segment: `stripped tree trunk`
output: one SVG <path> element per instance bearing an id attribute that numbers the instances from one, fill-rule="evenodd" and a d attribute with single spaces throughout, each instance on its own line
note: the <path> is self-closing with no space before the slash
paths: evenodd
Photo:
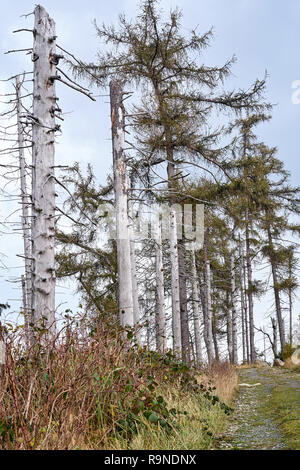
<path id="1" fill-rule="evenodd" d="M 190 361 L 190 339 L 188 319 L 187 302 L 186 276 L 185 261 L 185 249 L 184 240 L 181 240 L 178 244 L 178 251 L 179 273 L 179 283 L 180 305 L 181 334 L 182 352 L 182 358 L 184 362 L 189 363 Z"/>
<path id="2" fill-rule="evenodd" d="M 232 363 L 233 361 L 232 353 L 233 349 L 233 341 L 232 328 L 232 324 L 231 305 L 230 299 L 228 290 L 227 292 L 226 290 L 226 309 L 227 329 L 227 344 L 228 350 L 229 362 Z"/>
<path id="3" fill-rule="evenodd" d="M 50 331 L 55 332 L 55 252 L 54 248 L 55 230 L 55 192 L 54 169 L 54 145 L 56 97 L 55 92 L 54 77 L 56 73 L 55 59 L 55 24 L 43 7 L 38 5 L 34 11 L 35 16 L 33 56 L 34 65 L 33 86 L 33 118 L 32 122 L 33 148 L 32 193 L 32 256 L 33 260 L 32 267 L 32 306 L 35 322 L 43 322 Z"/>
<path id="4" fill-rule="evenodd" d="M 200 289 L 200 297 L 203 315 L 203 337 L 207 354 L 208 357 L 208 348 L 209 350 L 208 343 L 208 334 L 207 315 L 207 311 L 206 292 L 206 284 L 205 279 L 206 277 L 204 273 L 204 280 L 202 285 Z"/>
<path id="5" fill-rule="evenodd" d="M 291 347 L 293 344 L 293 306 L 292 291 L 290 287 L 288 291 L 289 305 L 289 341 Z"/>
<path id="6" fill-rule="evenodd" d="M 175 354 L 180 355 L 181 353 L 181 329 L 180 306 L 179 281 L 178 247 L 177 235 L 176 214 L 176 210 L 172 205 L 170 208 L 170 228 L 169 232 L 170 254 L 171 278 L 171 286 L 172 308 L 172 322 L 173 344 L 173 350 Z"/>
<path id="7" fill-rule="evenodd" d="M 249 223 L 248 208 L 246 211 L 246 255 L 247 277 L 248 281 L 247 290 L 249 310 L 249 324 L 250 346 L 250 357 L 252 363 L 256 360 L 255 346 L 254 327 L 254 318 L 253 303 L 252 272 L 251 253 L 250 246 L 249 227 Z"/>
<path id="8" fill-rule="evenodd" d="M 134 325 L 138 325 L 140 321 L 139 305 L 138 296 L 138 289 L 136 269 L 135 243 L 134 234 L 134 228 L 133 211 L 132 200 L 129 199 L 128 202 L 129 227 L 130 245 L 130 255 L 131 271 L 132 285 L 133 317 Z M 136 333 L 136 338 L 139 343 L 140 341 L 140 333 L 138 329 Z M 132 181 L 129 181 L 128 185 L 131 187 L 132 185 Z"/>
<path id="9" fill-rule="evenodd" d="M 200 302 L 198 286 L 197 277 L 196 265 L 195 254 L 195 250 L 193 245 L 191 252 L 192 256 L 192 289 L 193 309 L 194 331 L 195 340 L 196 356 L 196 360 L 197 364 L 201 364 L 203 361 L 202 350 L 202 346 L 200 326 Z"/>
<path id="10" fill-rule="evenodd" d="M 232 316 L 232 362 L 236 365 L 238 361 L 237 344 L 237 317 L 236 298 L 236 294 L 235 271 L 235 262 L 234 257 L 235 256 L 231 255 L 230 260 L 231 270 L 230 268 L 231 274 L 231 294 Z"/>
<path id="11" fill-rule="evenodd" d="M 276 255 L 270 226 L 268 226 L 267 230 L 269 246 L 269 250 L 270 254 L 269 257 L 271 266 L 273 281 L 273 286 L 275 302 L 276 311 L 279 333 L 280 342 L 281 348 L 282 352 L 286 342 L 285 339 L 285 332 L 284 321 L 282 313 L 282 309 L 281 305 L 280 294 L 278 286 L 277 269 L 277 263 L 275 257 Z"/>
<path id="12" fill-rule="evenodd" d="M 210 264 L 208 260 L 207 253 L 207 236 L 205 232 L 203 249 L 204 253 L 204 301 L 205 307 L 204 312 L 205 338 L 208 360 L 209 365 L 213 359 L 213 347 L 212 324 L 212 320 L 211 297 L 211 283 Z"/>
<path id="13" fill-rule="evenodd" d="M 207 326 L 208 348 L 208 362 L 211 363 L 213 359 L 213 345 L 212 324 L 212 314 L 211 293 L 211 278 L 210 263 L 207 259 L 205 263 L 206 277 L 206 292 L 207 314 Z"/>
<path id="14" fill-rule="evenodd" d="M 120 322 L 123 327 L 134 325 L 133 306 L 132 278 L 130 248 L 130 236 L 128 214 L 128 194 L 127 196 L 128 184 L 124 148 L 125 110 L 123 104 L 123 91 L 121 82 L 115 79 L 110 82 L 111 119 L 112 127 L 112 141 L 113 157 L 114 179 L 115 202 L 116 210 L 116 230 L 118 273 L 118 284 L 119 304 Z"/>
<path id="15" fill-rule="evenodd" d="M 242 257 L 243 278 L 243 287 L 244 297 L 245 303 L 244 301 L 245 311 L 244 309 L 245 315 L 244 314 L 245 322 L 245 327 L 246 345 L 246 349 L 247 363 L 251 362 L 250 361 L 250 355 L 249 334 L 249 330 L 248 313 L 248 309 L 246 291 L 247 280 L 246 279 L 246 274 L 245 259 L 243 255 Z"/>
<path id="16" fill-rule="evenodd" d="M 23 240 L 25 263 L 25 269 L 24 286 L 22 278 L 22 289 L 24 289 L 23 300 L 23 307 L 25 319 L 25 326 L 27 341 L 29 345 L 30 334 L 29 329 L 30 328 L 29 324 L 33 324 L 34 320 L 32 314 L 32 290 L 31 267 L 32 263 L 31 252 L 31 239 L 29 214 L 30 200 L 27 192 L 26 175 L 26 167 L 24 151 L 25 144 L 21 120 L 22 111 L 21 92 L 21 86 L 18 76 L 16 79 L 16 90 L 17 112 L 18 141 L 19 151 L 20 179 L 21 194 L 22 214 L 22 220 Z"/>
<path id="17" fill-rule="evenodd" d="M 246 331 L 245 318 L 246 320 L 245 310 L 246 304 L 245 306 L 244 286 L 243 265 L 243 257 L 241 243 L 239 245 L 239 267 L 240 289 L 240 301 L 241 309 L 242 331 L 242 346 L 243 362 L 244 364 L 247 360 L 246 343 Z"/>
<path id="18" fill-rule="evenodd" d="M 155 243 L 156 277 L 156 307 L 155 311 L 156 317 L 156 348 L 158 352 L 164 353 L 166 349 L 166 324 L 165 311 L 164 288 L 164 275 L 163 262 L 161 224 L 160 218 L 158 213 L 158 218 L 155 236 Z"/>
<path id="19" fill-rule="evenodd" d="M 272 327 L 273 333 L 273 350 L 274 358 L 277 358 L 278 354 L 277 346 L 278 342 L 277 337 L 277 323 L 275 319 L 273 318 L 271 318 Z"/>

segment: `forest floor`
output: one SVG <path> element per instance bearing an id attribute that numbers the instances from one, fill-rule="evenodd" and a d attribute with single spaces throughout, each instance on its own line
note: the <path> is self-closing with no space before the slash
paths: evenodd
<path id="1" fill-rule="evenodd" d="M 300 372 L 278 368 L 266 367 L 243 368 L 239 370 L 239 390 L 233 405 L 235 409 L 224 432 L 216 442 L 216 448 L 223 449 L 284 450 L 288 449 L 300 450 Z"/>

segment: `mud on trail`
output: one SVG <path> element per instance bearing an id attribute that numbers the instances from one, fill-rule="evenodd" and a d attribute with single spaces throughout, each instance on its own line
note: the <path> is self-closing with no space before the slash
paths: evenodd
<path id="1" fill-rule="evenodd" d="M 244 385 L 240 386 L 234 405 L 235 410 L 224 433 L 216 442 L 216 448 L 221 449 L 276 450 L 299 449 L 299 443 L 300 435 L 299 431 L 300 419 L 300 374 L 284 369 L 266 367 L 260 368 L 239 369 L 239 383 Z"/>

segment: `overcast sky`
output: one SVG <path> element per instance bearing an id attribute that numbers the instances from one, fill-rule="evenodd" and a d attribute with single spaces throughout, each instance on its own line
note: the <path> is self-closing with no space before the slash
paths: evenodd
<path id="1" fill-rule="evenodd" d="M 267 144 L 280 148 L 278 155 L 292 175 L 291 182 L 298 185 L 300 178 L 299 147 L 299 129 L 300 105 L 292 103 L 292 83 L 300 79 L 300 60 L 299 55 L 300 33 L 300 4 L 299 0 L 214 0 L 162 0 L 162 6 L 166 11 L 177 5 L 183 9 L 183 30 L 187 32 L 198 25 L 198 32 L 204 32 L 214 26 L 215 38 L 211 47 L 204 56 L 207 65 L 221 65 L 235 53 L 238 59 L 233 68 L 233 75 L 229 82 L 230 87 L 246 88 L 257 78 L 262 78 L 266 69 L 269 75 L 268 81 L 267 100 L 278 105 L 274 109 L 272 121 L 259 128 L 260 136 Z M 57 90 L 60 105 L 66 113 L 62 136 L 56 150 L 58 164 L 66 164 L 78 161 L 84 164 L 91 162 L 99 179 L 102 183 L 111 165 L 111 148 L 108 98 L 99 98 L 96 104 L 58 83 Z M 115 22 L 120 12 L 125 12 L 128 17 L 135 17 L 139 3 L 134 0 L 84 0 L 44 0 L 43 5 L 56 22 L 58 43 L 79 57 L 94 60 L 97 50 L 100 46 L 92 22 L 95 18 L 99 24 Z M 30 47 L 32 38 L 30 33 L 11 34 L 15 29 L 32 27 L 33 16 L 20 17 L 33 11 L 35 4 L 29 0 L 1 0 L 0 33 L 0 78 L 3 79 L 25 70 L 31 70 L 32 66 L 29 57 L 20 53 L 3 55 L 6 50 Z M 20 258 L 15 257 L 16 252 L 22 253 L 22 244 L 16 240 L 16 236 L 0 237 L 0 252 L 8 256 L 5 262 L 10 266 L 21 266 Z M 0 271 L 0 302 L 18 297 L 17 292 L 6 280 L 21 272 L 20 268 Z M 258 321 L 262 322 L 268 306 L 266 302 L 255 301 Z M 64 289 L 58 289 L 60 302 L 65 298 Z M 18 309 L 18 302 L 9 301 L 14 309 Z M 3 218 L 3 206 L 0 201 L 0 217 Z M 300 314 L 299 302 L 295 313 Z M 2 83 L 0 87 L 1 93 L 5 89 Z"/>

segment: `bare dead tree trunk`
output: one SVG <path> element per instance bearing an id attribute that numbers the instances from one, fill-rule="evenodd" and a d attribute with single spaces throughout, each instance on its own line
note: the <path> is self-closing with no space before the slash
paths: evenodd
<path id="1" fill-rule="evenodd" d="M 288 292 L 289 304 L 289 341 L 291 347 L 293 344 L 293 306 L 292 291 L 290 287 Z"/>
<path id="2" fill-rule="evenodd" d="M 249 228 L 249 221 L 248 208 L 246 211 L 246 255 L 247 277 L 248 281 L 247 290 L 249 310 L 249 324 L 250 346 L 250 354 L 251 362 L 254 362 L 256 359 L 255 347 L 254 324 L 253 296 L 252 275 L 252 268 L 250 247 Z"/>
<path id="3" fill-rule="evenodd" d="M 128 182 L 124 149 L 125 110 L 123 104 L 123 89 L 120 80 L 113 79 L 110 84 L 111 119 L 112 127 L 112 140 L 113 158 L 116 219 L 117 259 L 118 265 L 119 302 L 120 322 L 122 326 L 134 326 L 133 307 L 132 278 L 130 250 L 130 237 L 128 213 Z"/>
<path id="4" fill-rule="evenodd" d="M 277 343 L 278 345 L 277 332 L 277 323 L 275 319 L 273 318 L 271 318 L 272 327 L 273 333 L 273 343 L 271 343 L 272 345 L 273 350 L 274 358 L 277 358 L 278 354 Z"/>
<path id="5" fill-rule="evenodd" d="M 33 88 L 33 118 L 32 122 L 33 146 L 32 193 L 32 256 L 33 260 L 32 267 L 32 306 L 35 322 L 45 322 L 49 330 L 55 331 L 55 251 L 54 247 L 55 233 L 55 191 L 54 168 L 54 151 L 55 116 L 56 100 L 54 78 L 56 71 L 55 60 L 51 60 L 55 57 L 56 43 L 55 24 L 43 7 L 38 5 L 34 11 L 35 18 L 33 56 L 34 63 Z"/>
<path id="6" fill-rule="evenodd" d="M 23 240 L 25 263 L 25 269 L 24 286 L 22 278 L 22 289 L 24 289 L 23 298 L 23 307 L 25 319 L 25 327 L 27 340 L 27 344 L 29 344 L 30 337 L 29 324 L 33 324 L 34 320 L 32 313 L 32 286 L 31 269 L 32 265 L 31 246 L 31 234 L 29 213 L 30 203 L 30 199 L 27 191 L 26 176 L 26 165 L 24 151 L 25 145 L 23 131 L 21 121 L 22 110 L 21 93 L 21 86 L 19 78 L 20 77 L 16 77 L 16 84 L 17 120 L 19 153 L 20 179 L 22 212 L 22 220 Z"/>
<path id="7" fill-rule="evenodd" d="M 267 229 L 270 254 L 270 261 L 272 273 L 273 281 L 273 286 L 275 302 L 276 311 L 279 333 L 280 342 L 281 348 L 282 352 L 286 342 L 285 339 L 285 330 L 284 321 L 282 313 L 281 303 L 279 290 L 278 286 L 277 271 L 277 264 L 275 258 L 274 245 L 270 227 L 269 225 Z"/>
<path id="8" fill-rule="evenodd" d="M 30 347 L 31 341 L 30 329 L 29 324 L 29 318 L 26 312 L 27 299 L 26 298 L 26 285 L 25 276 L 21 274 L 22 297 L 23 308 L 24 314 L 24 326 L 25 336 L 25 340 L 27 347 Z"/>
<path id="9" fill-rule="evenodd" d="M 246 291 L 247 280 L 246 279 L 246 274 L 245 259 L 243 255 L 242 258 L 243 278 L 243 292 L 245 293 L 244 297 L 245 301 L 244 303 L 245 307 L 244 313 L 245 323 L 245 329 L 246 343 L 246 347 L 247 363 L 251 362 L 250 361 L 250 355 L 249 334 L 249 330 L 248 313 L 248 309 Z"/>
<path id="10" fill-rule="evenodd" d="M 212 320 L 211 297 L 211 280 L 210 265 L 207 254 L 207 235 L 205 232 L 203 248 L 204 256 L 204 317 L 204 323 L 205 329 L 204 327 L 205 337 L 204 335 L 206 345 L 208 361 L 209 365 L 213 359 L 213 347 L 212 324 Z"/>
<path id="11" fill-rule="evenodd" d="M 235 271 L 235 260 L 233 255 L 232 254 L 230 258 L 231 274 L 231 294 L 232 316 L 232 362 L 236 365 L 238 361 L 237 334 L 237 317 L 236 298 L 236 294 Z"/>
<path id="12" fill-rule="evenodd" d="M 192 260 L 192 296 L 194 328 L 195 343 L 196 355 L 196 360 L 197 364 L 201 364 L 203 362 L 202 349 L 202 345 L 200 325 L 200 304 L 199 291 L 198 287 L 196 265 L 195 252 L 194 245 L 191 250 Z"/>
<path id="13" fill-rule="evenodd" d="M 211 293 L 211 278 L 210 263 L 207 259 L 205 263 L 206 277 L 206 292 L 207 314 L 207 325 L 208 347 L 208 361 L 210 364 L 213 360 L 213 345 L 212 324 L 212 314 Z"/>
<path id="14" fill-rule="evenodd" d="M 216 361 L 219 362 L 220 357 L 219 352 L 218 340 L 217 333 L 217 322 L 216 313 L 215 309 L 212 309 L 212 333 L 214 349 L 214 356 Z"/>
<path id="15" fill-rule="evenodd" d="M 176 210 L 172 205 L 170 208 L 170 229 L 169 233 L 170 253 L 171 279 L 171 287 L 172 309 L 172 322 L 173 344 L 173 350 L 175 354 L 180 355 L 181 353 L 181 329 L 180 306 L 179 281 L 179 274 L 178 251 L 177 229 L 176 216 Z"/>
<path id="16" fill-rule="evenodd" d="M 187 302 L 186 276 L 185 262 L 185 249 L 184 240 L 181 240 L 178 244 L 178 252 L 179 274 L 179 283 L 180 305 L 181 333 L 182 357 L 184 362 L 189 363 L 190 361 L 190 339 L 188 319 Z"/>
<path id="17" fill-rule="evenodd" d="M 232 363 L 233 361 L 232 353 L 233 349 L 233 343 L 232 336 L 233 338 L 232 331 L 232 322 L 231 305 L 229 293 L 230 292 L 226 291 L 226 310 L 227 330 L 227 344 L 228 350 L 229 362 Z"/>
<path id="18" fill-rule="evenodd" d="M 130 245 L 130 259 L 131 269 L 132 287 L 133 317 L 134 325 L 138 325 L 140 321 L 139 305 L 138 296 L 138 289 L 136 267 L 135 242 L 134 237 L 134 230 L 133 209 L 132 200 L 129 199 L 128 202 L 129 227 Z M 140 332 L 138 329 L 136 332 L 136 340 L 140 343 Z M 129 187 L 133 187 L 132 186 L 133 181 L 129 181 L 128 184 Z"/>
<path id="19" fill-rule="evenodd" d="M 158 213 L 158 217 L 157 224 L 155 234 L 155 262 L 156 272 L 156 307 L 155 311 L 156 315 L 156 348 L 158 352 L 164 353 L 166 349 L 166 324 L 165 311 L 164 288 L 164 273 L 163 262 L 161 224 L 160 217 Z"/>
<path id="20" fill-rule="evenodd" d="M 243 362 L 244 364 L 247 360 L 246 341 L 246 323 L 245 325 L 246 314 L 245 307 L 246 309 L 245 300 L 244 284 L 243 265 L 243 255 L 242 251 L 241 242 L 239 244 L 239 268 L 240 290 L 240 301 L 241 309 L 242 331 L 242 348 Z"/>

